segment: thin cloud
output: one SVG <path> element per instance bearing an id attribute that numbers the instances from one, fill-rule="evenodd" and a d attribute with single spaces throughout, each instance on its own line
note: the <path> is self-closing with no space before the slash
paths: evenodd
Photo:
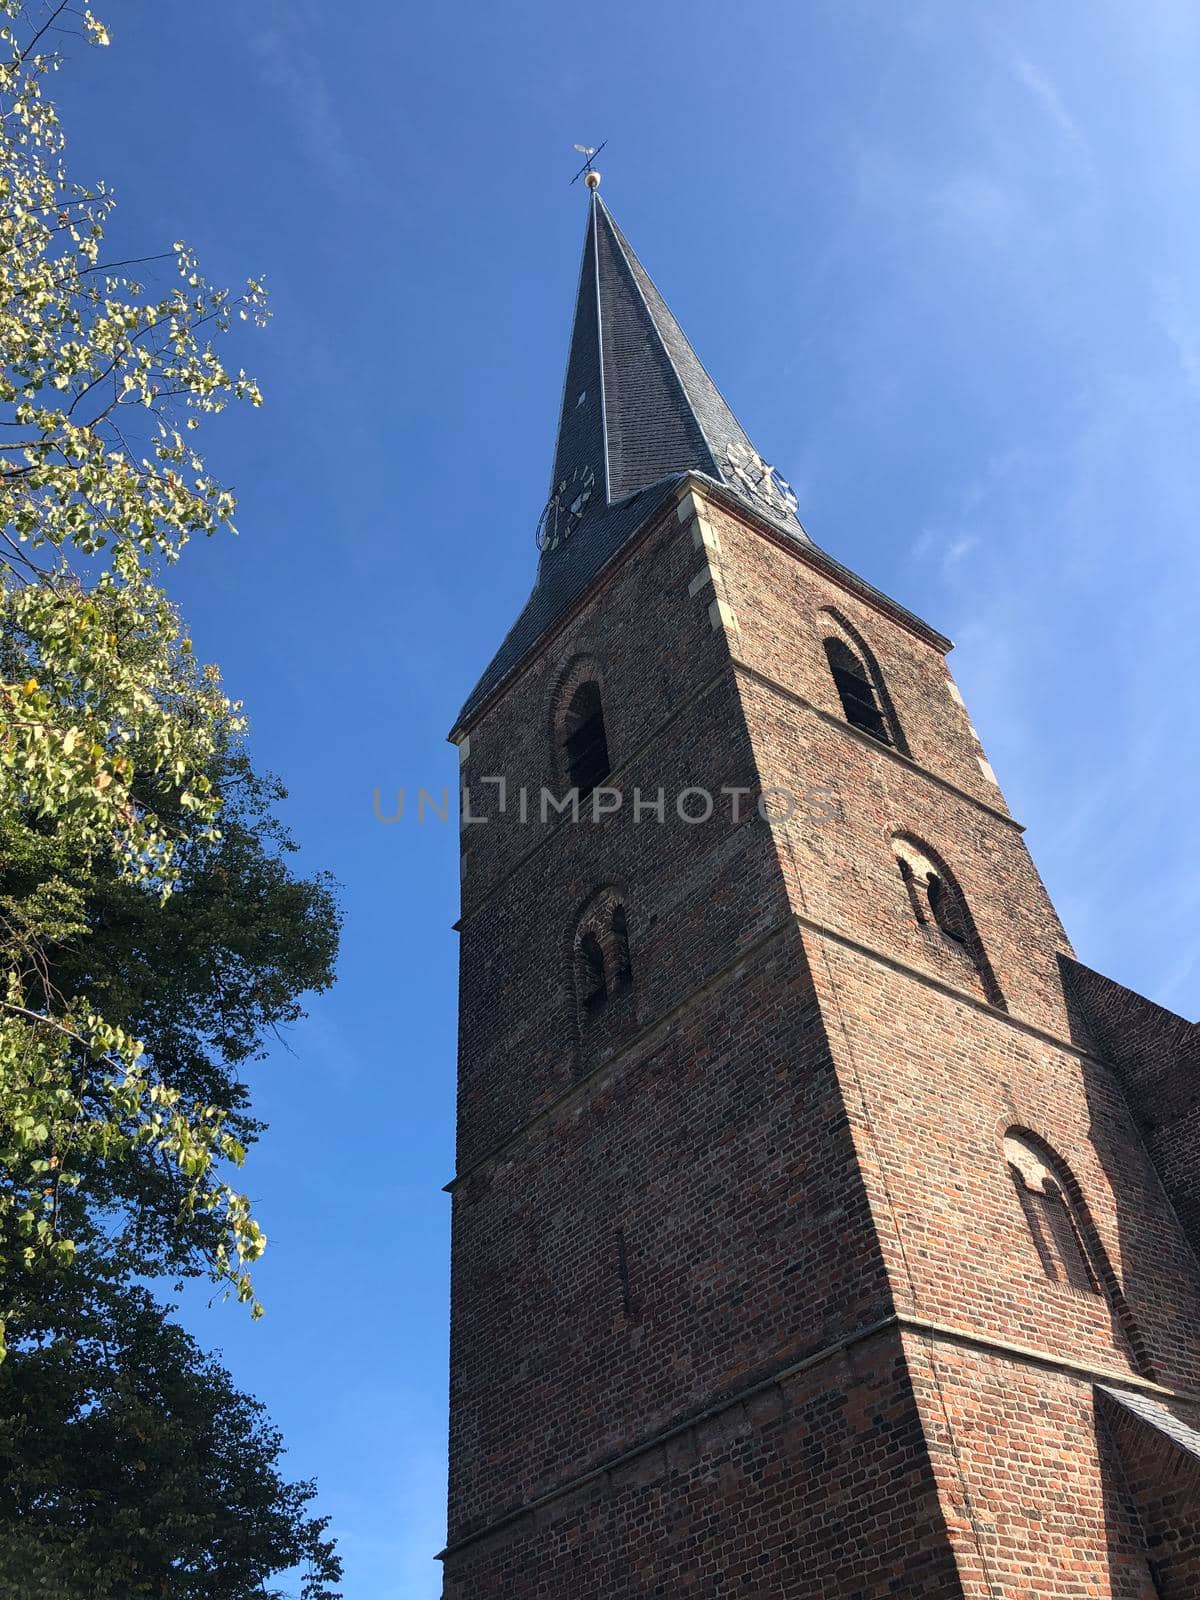
<path id="1" fill-rule="evenodd" d="M 964 533 L 946 534 L 928 526 L 921 533 L 914 543 L 911 552 L 914 562 L 924 564 L 935 561 L 943 575 L 963 561 L 975 550 L 979 540 L 972 534 Z"/>
<path id="2" fill-rule="evenodd" d="M 958 173 L 938 186 L 931 195 L 931 206 L 940 221 L 954 229 L 981 238 L 998 254 L 1011 252 L 1014 238 L 1027 232 L 1023 211 L 1023 202 L 1018 189 L 991 171 L 975 169 Z"/>
<path id="3" fill-rule="evenodd" d="M 1176 354 L 1180 370 L 1187 386 L 1194 396 L 1200 399 L 1200 332 L 1195 315 L 1189 309 L 1178 280 L 1172 277 L 1159 276 L 1151 280 L 1151 293 L 1158 325 Z"/>
<path id="4" fill-rule="evenodd" d="M 305 21 L 290 9 L 284 17 L 276 6 L 272 8 L 272 21 L 249 32 L 249 43 L 264 82 L 286 101 L 313 164 L 329 182 L 343 189 L 357 181 L 357 167 L 352 157 L 345 127 L 315 52 L 307 45 Z"/>
<path id="5" fill-rule="evenodd" d="M 1056 86 L 1044 72 L 1025 56 L 1016 51 L 1009 51 L 1008 62 L 1010 69 L 1017 80 L 1028 92 L 1050 123 L 1058 130 L 1064 144 L 1072 148 L 1090 172 L 1092 167 L 1092 152 L 1088 141 L 1078 121 L 1068 110 Z"/>

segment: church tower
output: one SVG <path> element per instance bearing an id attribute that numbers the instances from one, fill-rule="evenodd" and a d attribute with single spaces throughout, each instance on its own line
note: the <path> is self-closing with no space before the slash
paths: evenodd
<path id="1" fill-rule="evenodd" d="M 454 726 L 463 780 L 460 1042 L 453 1218 L 450 1506 L 445 1600 L 869 1600 L 916 1595 L 971 1600 L 1195 1600 L 1200 1594 L 1200 1126 L 1197 1028 L 1077 963 L 946 666 L 947 639 L 810 541 L 789 488 L 749 441 L 593 186 L 537 579 L 529 600 Z"/>

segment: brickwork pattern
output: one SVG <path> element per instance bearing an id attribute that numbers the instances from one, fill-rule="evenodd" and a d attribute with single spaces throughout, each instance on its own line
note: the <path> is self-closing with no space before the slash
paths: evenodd
<path id="1" fill-rule="evenodd" d="M 669 1029 L 653 1030 L 592 1075 L 570 1100 L 462 1186 L 455 1196 L 456 1332 L 453 1368 L 452 1539 L 564 1482 L 646 1437 L 834 1341 L 847 1326 L 869 1326 L 892 1307 L 798 938 L 787 928 L 690 1004 Z"/>
<path id="2" fill-rule="evenodd" d="M 1130 1408 L 1115 1402 L 1111 1391 L 1098 1397 L 1101 1431 L 1111 1459 L 1117 1462 L 1116 1472 L 1137 1511 L 1148 1566 L 1162 1600 L 1191 1600 L 1200 1590 L 1200 1460 L 1153 1426 L 1137 1419 Z M 1189 1425 L 1194 1446 L 1198 1408 L 1175 1404 L 1168 1411 Z"/>
<path id="3" fill-rule="evenodd" d="M 823 1015 L 838 1018 L 828 1038 L 844 1082 L 853 1078 L 859 1097 L 847 1092 L 859 1155 L 899 1307 L 920 1316 L 1136 1373 L 1128 1341 L 1105 1295 L 1081 1293 L 1047 1279 L 1002 1155 L 1002 1136 L 1009 1127 L 1029 1128 L 1055 1151 L 1074 1177 L 1160 1382 L 1200 1392 L 1200 1287 L 1194 1257 L 1162 1191 L 1117 1079 L 1106 1065 L 1054 1047 L 998 1015 L 931 988 L 915 989 L 911 978 L 820 936 L 810 935 L 810 959 Z"/>
<path id="4" fill-rule="evenodd" d="M 1098 1420 L 1094 1385 L 1085 1379 L 907 1334 L 903 1343 L 966 1600 L 1081 1600 L 1184 1600 L 1183 1594 L 1155 1588 L 1147 1556 L 1147 1540 L 1127 1480 L 1128 1465 Z"/>
<path id="5" fill-rule="evenodd" d="M 1185 1068 L 1163 1064 L 1180 1032 L 1069 981 L 1072 951 L 949 675 L 937 635 L 691 487 L 632 542 L 469 727 L 462 772 L 488 824 L 464 828 L 458 1175 L 453 1186 L 451 1511 L 446 1600 L 651 1595 L 855 1600 L 907 1593 L 1012 1600 L 1149 1600 L 1156 1592 L 1134 1462 L 1096 1422 L 1094 1379 L 1200 1395 L 1200 1271 L 1189 1237 L 1196 1176 L 1178 1135 L 1195 1109 Z M 587 662 L 602 683 L 607 738 L 622 808 L 595 821 L 520 819 L 515 793 L 563 782 L 553 736 L 556 698 Z M 1089 1293 L 1048 1279 L 1003 1158 L 1008 1129 L 1027 1129 L 1065 1164 L 1103 1292 Z M 571 940 L 590 899 L 606 885 L 627 909 L 633 988 L 582 1022 L 574 993 Z M 963 892 L 1005 1008 L 962 943 L 917 918 L 894 852 L 901 834 L 947 865 Z M 822 644 L 834 626 L 870 652 L 908 755 L 847 726 Z M 684 821 L 673 800 L 689 786 L 779 790 L 771 816 Z M 667 795 L 665 820 L 633 817 L 633 788 Z M 898 1315 L 928 1328 L 879 1334 L 864 1346 L 864 1331 Z M 773 1375 L 810 1358 L 817 1362 L 771 1398 Z M 1120 1020 L 1138 1020 L 1136 1047 L 1119 1059 Z M 505 777 L 509 809 L 498 817 L 487 775 Z M 1188 1556 L 1187 1514 L 1177 1506 L 1175 1549 Z"/>
<path id="6" fill-rule="evenodd" d="M 558 1600 L 562 1597 L 604 1596 L 606 1600 L 825 1600 L 833 1594 L 875 1600 L 919 1594 L 929 1600 L 960 1600 L 963 1593 L 947 1536 L 899 1341 L 892 1336 L 800 1374 L 673 1436 L 462 1551 L 447 1563 L 446 1600 Z M 831 1493 L 813 1494 L 815 1482 L 836 1486 Z"/>
<path id="7" fill-rule="evenodd" d="M 1063 962 L 1067 993 L 1079 1008 L 1084 1036 L 1097 1040 L 1118 1073 L 1138 1121 L 1142 1136 L 1194 1251 L 1200 1253 L 1200 1024 L 1189 1022 L 1075 961 Z"/>

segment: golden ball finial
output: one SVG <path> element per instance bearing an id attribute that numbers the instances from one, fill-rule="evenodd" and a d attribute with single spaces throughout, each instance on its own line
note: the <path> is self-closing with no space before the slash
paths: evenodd
<path id="1" fill-rule="evenodd" d="M 588 170 L 585 176 L 585 183 L 589 190 L 594 191 L 599 188 L 601 181 L 601 174 L 595 170 Z"/>

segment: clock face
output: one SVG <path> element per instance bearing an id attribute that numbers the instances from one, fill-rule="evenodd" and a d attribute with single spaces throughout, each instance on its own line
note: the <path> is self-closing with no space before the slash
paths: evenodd
<path id="1" fill-rule="evenodd" d="M 776 469 L 765 462 L 754 451 L 739 443 L 732 443 L 726 451 L 725 466 L 731 483 L 776 512 L 794 515 L 797 509 L 797 499 L 789 484 Z"/>
<path id="2" fill-rule="evenodd" d="M 539 549 L 552 549 L 570 536 L 581 520 L 594 490 L 595 476 L 592 467 L 585 465 L 577 467 L 561 481 L 551 495 L 538 522 L 536 538 Z"/>

